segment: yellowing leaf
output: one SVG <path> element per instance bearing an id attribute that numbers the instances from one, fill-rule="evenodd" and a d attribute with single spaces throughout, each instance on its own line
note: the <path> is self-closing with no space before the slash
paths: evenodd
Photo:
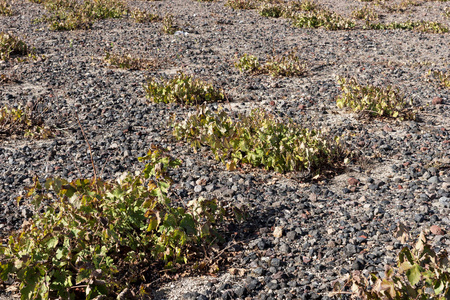
<path id="1" fill-rule="evenodd" d="M 415 265 L 408 270 L 407 269 L 406 275 L 410 284 L 414 286 L 416 284 L 420 281 L 421 277 L 421 268 L 419 265 Z"/>
<path id="2" fill-rule="evenodd" d="M 51 249 L 55 248 L 58 244 L 59 240 L 57 236 L 56 236 L 54 237 L 53 237 L 47 241 L 47 247 Z"/>

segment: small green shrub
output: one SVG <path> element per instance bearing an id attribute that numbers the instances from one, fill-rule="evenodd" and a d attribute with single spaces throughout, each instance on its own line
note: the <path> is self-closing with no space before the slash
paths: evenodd
<path id="1" fill-rule="evenodd" d="M 440 23 L 436 22 L 416 21 L 418 22 L 412 21 L 408 21 L 403 23 L 399 23 L 395 22 L 386 24 L 380 23 L 372 23 L 368 24 L 368 29 L 385 30 L 392 30 L 396 29 L 407 30 L 412 30 L 420 32 L 439 34 L 446 33 L 450 30 L 445 26 Z"/>
<path id="2" fill-rule="evenodd" d="M 166 15 L 165 15 L 162 21 L 163 25 L 162 31 L 167 34 L 171 35 L 175 33 L 178 29 L 178 28 L 174 23 L 173 19 L 174 19 L 173 15 L 169 14 L 168 14 Z"/>
<path id="3" fill-rule="evenodd" d="M 270 75 L 275 76 L 302 76 L 306 74 L 307 70 L 306 66 L 300 59 L 300 58 L 296 56 L 294 50 L 286 55 L 276 56 L 270 57 L 266 63 L 265 63 L 263 67 Z"/>
<path id="4" fill-rule="evenodd" d="M 12 56 L 10 55 L 25 55 L 29 53 L 29 49 L 25 42 L 22 41 L 18 38 L 11 34 L 3 32 L 0 32 L 0 60 L 6 61 L 7 60 Z"/>
<path id="5" fill-rule="evenodd" d="M 438 254 L 432 248 L 427 242 L 424 234 L 421 233 L 418 241 L 413 250 L 405 246 L 398 255 L 398 267 L 395 271 L 392 267 L 387 267 L 383 278 L 374 273 L 370 274 L 369 279 L 362 275 L 353 275 L 345 282 L 345 286 L 335 285 L 336 294 L 340 294 L 342 289 L 346 286 L 351 287 L 354 296 L 364 299 L 382 300 L 383 299 L 418 299 L 422 300 L 435 299 L 450 299 L 450 265 L 447 252 L 445 250 Z"/>
<path id="6" fill-rule="evenodd" d="M 212 85 L 191 77 L 180 72 L 177 76 L 169 80 L 165 80 L 161 83 L 153 79 L 148 80 L 146 85 L 144 85 L 144 89 L 148 98 L 157 103 L 161 102 L 166 103 L 170 103 L 174 102 L 183 103 L 187 105 L 197 105 L 206 102 L 223 101 L 225 97 L 223 90 L 218 90 Z"/>
<path id="7" fill-rule="evenodd" d="M 366 5 L 363 8 L 352 11 L 352 17 L 356 19 L 371 21 L 377 20 L 379 17 L 377 13 L 371 8 Z"/>
<path id="8" fill-rule="evenodd" d="M 433 77 L 439 81 L 441 86 L 445 88 L 450 89 L 450 71 L 449 71 L 445 73 L 442 71 L 434 71 L 434 72 L 430 70 L 428 74 L 428 76 L 432 76 Z"/>
<path id="9" fill-rule="evenodd" d="M 49 128 L 45 127 L 42 118 L 40 118 L 32 108 L 21 108 L 20 106 L 17 108 L 10 108 L 6 106 L 0 109 L 0 139 L 2 135 L 10 136 L 14 135 L 27 137 L 42 138 L 44 139 L 53 136 Z"/>
<path id="10" fill-rule="evenodd" d="M 317 28 L 322 27 L 328 30 L 345 30 L 353 28 L 356 24 L 349 20 L 348 20 L 337 14 L 321 8 L 319 8 L 299 14 L 294 16 L 293 21 L 293 25 L 300 28 Z"/>
<path id="11" fill-rule="evenodd" d="M 132 70 L 144 70 L 155 69 L 158 67 L 158 63 L 154 60 L 151 60 L 134 57 L 129 54 L 121 54 L 106 52 L 106 55 L 104 59 L 109 65 L 114 66 L 125 69 Z"/>
<path id="12" fill-rule="evenodd" d="M 443 14 L 445 17 L 450 18 L 450 7 L 445 7 L 447 8 L 444 8 Z"/>
<path id="13" fill-rule="evenodd" d="M 10 3 L 6 0 L 0 0 L 0 15 L 8 16 L 12 15 L 12 11 Z"/>
<path id="14" fill-rule="evenodd" d="M 317 6 L 316 2 L 308 0 L 304 0 L 300 2 L 299 9 L 303 11 L 310 11 L 317 10 L 318 8 L 318 4 Z"/>
<path id="15" fill-rule="evenodd" d="M 295 51 L 290 51 L 287 55 L 273 56 L 268 59 L 266 63 L 261 65 L 258 58 L 252 55 L 244 54 L 235 64 L 236 68 L 237 68 L 242 72 L 246 71 L 255 74 L 269 74 L 273 76 L 302 76 L 306 74 L 307 70 L 306 65 L 295 55 Z"/>
<path id="16" fill-rule="evenodd" d="M 185 208 L 168 197 L 171 180 L 168 174 L 169 170 L 180 165 L 180 161 L 171 159 L 162 149 L 153 149 L 139 161 L 149 161 L 139 175 L 124 174 L 115 181 L 104 181 L 97 179 L 78 179 L 70 182 L 57 178 L 47 180 L 44 187 L 37 179 L 27 194 L 32 199 L 38 213 L 24 225 L 20 232 L 9 237 L 8 244 L 0 247 L 0 280 L 5 281 L 11 278 L 20 282 L 21 299 L 46 299 L 59 297 L 63 299 L 93 299 L 99 295 L 116 296 L 125 287 L 131 288 L 146 280 L 146 276 L 153 276 L 159 272 L 158 263 L 163 262 L 167 268 L 174 269 L 179 263 L 184 264 L 195 257 L 199 259 L 204 250 L 221 239 L 218 231 L 227 213 L 215 200 L 200 199 L 191 201 Z"/>
<path id="17" fill-rule="evenodd" d="M 274 18 L 278 18 L 282 16 L 283 14 L 283 8 L 281 5 L 271 4 L 266 3 L 259 8 L 259 13 L 261 16 Z"/>
<path id="18" fill-rule="evenodd" d="M 234 9 L 255 9 L 257 6 L 257 2 L 254 0 L 227 0 L 225 6 L 228 6 Z"/>
<path id="19" fill-rule="evenodd" d="M 51 15 L 36 20 L 36 22 L 48 22 L 51 30 L 65 30 L 90 29 L 95 21 L 95 20 L 111 18 L 119 18 L 128 13 L 128 9 L 126 3 L 119 0 L 86 0 L 81 3 L 75 0 L 38 0 L 38 3 L 42 3 L 47 10 L 51 12 Z"/>
<path id="20" fill-rule="evenodd" d="M 291 1 L 281 5 L 282 9 L 282 16 L 285 18 L 289 19 L 293 19 L 302 12 L 311 12 L 319 9 L 319 6 L 313 1 L 308 0 L 305 0 L 301 1 Z"/>
<path id="21" fill-rule="evenodd" d="M 131 11 L 131 16 L 135 21 L 137 23 L 148 23 L 158 21 L 160 20 L 160 17 L 158 15 L 150 13 L 144 10 L 138 9 L 136 9 Z"/>
<path id="22" fill-rule="evenodd" d="M 336 100 L 338 108 L 348 107 L 352 109 L 353 111 L 367 113 L 371 116 L 388 117 L 403 119 L 415 119 L 415 114 L 413 110 L 411 112 L 412 100 L 407 100 L 400 94 L 398 90 L 390 86 L 386 88 L 381 88 L 369 85 L 367 86 L 360 85 L 355 78 L 346 79 L 346 78 L 341 77 L 337 79 L 342 90 L 342 94 Z"/>
<path id="23" fill-rule="evenodd" d="M 278 120 L 272 115 L 262 110 L 253 110 L 249 115 L 239 114 L 234 121 L 223 109 L 215 113 L 202 106 L 198 112 L 185 121 L 174 124 L 174 137 L 185 140 L 195 148 L 205 144 L 210 147 L 217 160 L 224 162 L 229 170 L 233 170 L 238 164 L 243 163 L 258 167 L 262 166 L 280 173 L 291 171 L 318 171 L 335 164 L 340 160 L 341 150 L 338 142 L 324 135 L 317 131 L 304 128 L 290 121 L 285 123 Z"/>
<path id="24" fill-rule="evenodd" d="M 261 71 L 261 63 L 260 65 L 259 60 L 256 56 L 250 55 L 245 53 L 241 58 L 239 58 L 238 62 L 235 63 L 235 67 L 239 69 L 242 72 L 249 72 L 255 74 L 260 73 Z"/>

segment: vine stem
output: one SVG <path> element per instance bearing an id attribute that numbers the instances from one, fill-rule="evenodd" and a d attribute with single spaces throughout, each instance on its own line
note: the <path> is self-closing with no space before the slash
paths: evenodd
<path id="1" fill-rule="evenodd" d="M 94 182 L 98 181 L 97 180 L 97 174 L 95 164 L 93 158 L 93 156 L 91 146 L 86 136 L 80 121 L 77 112 L 75 112 L 76 118 L 82 133 L 85 140 L 88 146 L 89 151 L 94 174 Z"/>

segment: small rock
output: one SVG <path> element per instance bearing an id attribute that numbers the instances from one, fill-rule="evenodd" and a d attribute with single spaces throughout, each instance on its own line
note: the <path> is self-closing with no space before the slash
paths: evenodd
<path id="1" fill-rule="evenodd" d="M 420 214 L 416 214 L 414 217 L 414 220 L 419 223 L 423 221 L 424 219 L 424 215 Z"/>
<path id="2" fill-rule="evenodd" d="M 348 181 L 348 185 L 352 186 L 356 186 L 358 185 L 360 181 L 357 179 L 353 177 L 349 177 L 351 178 L 348 178 L 347 183 Z"/>
<path id="3" fill-rule="evenodd" d="M 253 274 L 257 275 L 255 276 L 259 276 L 263 275 L 263 271 L 264 271 L 262 267 L 258 267 L 254 269 L 253 270 Z"/>
<path id="4" fill-rule="evenodd" d="M 430 183 L 439 183 L 440 181 L 438 177 L 437 176 L 433 176 L 429 178 L 428 181 Z"/>
<path id="5" fill-rule="evenodd" d="M 271 266 L 277 267 L 280 266 L 281 261 L 279 261 L 281 260 L 277 258 L 273 258 L 271 261 Z"/>
<path id="6" fill-rule="evenodd" d="M 274 237 L 278 238 L 282 237 L 283 233 L 283 228 L 278 226 L 274 228 L 273 235 Z"/>
<path id="7" fill-rule="evenodd" d="M 205 188 L 207 192 L 211 192 L 214 188 L 214 184 L 210 184 L 206 186 L 205 187 Z"/>
<path id="8" fill-rule="evenodd" d="M 347 244 L 344 249 L 344 253 L 345 252 L 347 256 L 351 256 L 351 255 L 356 253 L 357 252 L 356 247 L 355 245 L 351 244 Z"/>
<path id="9" fill-rule="evenodd" d="M 431 233 L 433 233 L 435 235 L 445 235 L 445 231 L 443 229 L 436 225 L 432 225 L 430 228 Z"/>
<path id="10" fill-rule="evenodd" d="M 235 289 L 235 294 L 239 297 L 245 296 L 247 294 L 247 290 L 243 287 L 238 287 L 240 288 Z"/>
<path id="11" fill-rule="evenodd" d="M 294 231 L 289 231 L 286 235 L 286 237 L 289 239 L 287 240 L 294 241 L 296 239 L 297 233 Z"/>
<path id="12" fill-rule="evenodd" d="M 288 245 L 283 243 L 280 247 L 281 248 L 279 248 L 281 252 L 285 254 L 290 252 L 290 247 Z"/>
<path id="13" fill-rule="evenodd" d="M 352 269 L 355 270 L 363 270 L 365 265 L 363 261 L 361 259 L 357 259 L 352 265 Z"/>
<path id="14" fill-rule="evenodd" d="M 442 205 L 442 206 L 447 208 L 450 207 L 450 198 L 448 197 L 442 197 L 440 198 L 439 199 L 439 204 Z"/>
<path id="15" fill-rule="evenodd" d="M 432 100 L 432 104 L 435 105 L 441 104 L 443 103 L 443 99 L 439 97 L 434 97 Z"/>

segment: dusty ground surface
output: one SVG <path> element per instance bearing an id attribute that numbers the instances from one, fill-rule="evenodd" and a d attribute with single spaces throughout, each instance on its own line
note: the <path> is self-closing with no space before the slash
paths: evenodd
<path id="1" fill-rule="evenodd" d="M 326 298 L 332 283 L 354 269 L 365 273 L 384 270 L 384 265 L 394 263 L 396 254 L 403 245 L 394 236 L 399 221 L 410 228 L 413 237 L 434 225 L 442 229 L 444 234 L 429 233 L 431 240 L 438 249 L 448 249 L 450 242 L 446 233 L 450 228 L 450 173 L 450 91 L 425 75 L 430 70 L 449 71 L 450 38 L 448 33 L 433 34 L 404 30 L 362 30 L 364 22 L 359 21 L 359 29 L 332 31 L 294 28 L 288 20 L 261 17 L 256 10 L 234 10 L 224 5 L 226 1 L 204 2 L 185 0 L 129 1 L 127 5 L 163 15 L 171 13 L 182 31 L 172 35 L 161 33 L 161 22 L 137 24 L 130 18 L 97 21 L 92 29 L 66 32 L 49 31 L 47 24 L 32 22 L 46 13 L 41 5 L 25 1 L 15 1 L 12 16 L 0 16 L 0 30 L 13 33 L 35 48 L 37 57 L 20 63 L 14 60 L 0 63 L 0 73 L 11 79 L 0 83 L 0 106 L 38 105 L 46 124 L 56 132 L 55 138 L 41 140 L 0 136 L 0 235 L 4 237 L 20 227 L 23 219 L 34 214 L 27 202 L 17 208 L 15 200 L 32 181 L 33 176 L 41 178 L 59 176 L 69 179 L 92 176 L 89 154 L 75 116 L 77 111 L 94 153 L 94 159 L 104 178 L 112 178 L 123 172 L 143 168 L 137 160 L 153 144 L 169 147 L 172 155 L 184 161 L 175 178 L 177 194 L 187 201 L 199 196 L 215 197 L 250 206 L 251 217 L 242 227 L 252 228 L 227 250 L 232 258 L 228 267 L 235 271 L 223 269 L 217 278 L 206 276 L 172 282 L 155 291 L 155 297 L 161 299 L 313 299 Z M 284 118 L 346 136 L 345 142 L 361 159 L 350 163 L 344 172 L 333 177 L 316 181 L 303 180 L 294 174 L 286 176 L 258 169 L 226 171 L 224 165 L 214 160 L 207 147 L 195 154 L 186 143 L 174 142 L 168 122 L 173 114 L 183 118 L 196 108 L 149 103 L 142 87 L 148 77 L 173 75 L 179 70 L 214 83 L 224 89 L 229 98 L 228 110 L 245 110 L 252 107 L 262 107 Z M 338 76 L 356 76 L 362 83 L 380 86 L 394 85 L 420 109 L 417 121 L 372 120 L 338 109 L 334 101 L 340 93 L 336 80 Z M 424 1 L 398 9 L 350 0 L 340 1 L 319 1 L 323 6 L 349 18 L 354 9 L 368 5 L 380 14 L 380 22 L 433 21 L 450 27 L 450 19 L 443 14 L 450 9 L 448 2 Z M 297 56 L 304 60 L 309 70 L 306 76 L 288 78 L 243 74 L 234 67 L 235 57 L 247 53 L 263 58 L 295 49 Z M 161 61 L 161 67 L 153 71 L 133 71 L 111 68 L 104 62 L 105 50 Z M 275 238 L 273 232 L 276 227 L 282 228 L 282 235 Z M 358 180 L 356 188 L 347 180 L 352 177 Z M 394 8 L 401 1 L 385 1 Z"/>

